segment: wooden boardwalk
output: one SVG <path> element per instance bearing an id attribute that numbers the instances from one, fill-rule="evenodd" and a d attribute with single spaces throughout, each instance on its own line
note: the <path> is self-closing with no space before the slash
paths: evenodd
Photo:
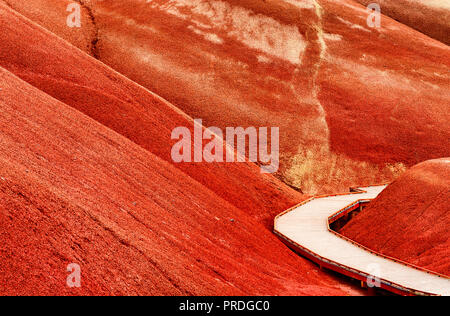
<path id="1" fill-rule="evenodd" d="M 380 287 L 399 294 L 410 295 L 437 295 L 450 296 L 450 279 L 427 271 L 378 254 L 352 242 L 333 232 L 329 229 L 329 219 L 337 213 L 356 205 L 360 202 L 367 202 L 377 197 L 386 186 L 374 186 L 365 188 L 359 188 L 362 192 L 349 194 L 314 198 L 279 215 L 275 218 L 274 232 L 290 247 L 320 265 L 364 282 L 378 280 L 380 281 Z"/>

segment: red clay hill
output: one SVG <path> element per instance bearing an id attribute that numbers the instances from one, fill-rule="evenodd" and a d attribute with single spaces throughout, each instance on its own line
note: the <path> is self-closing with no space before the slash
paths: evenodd
<path id="1" fill-rule="evenodd" d="M 392 184 L 366 209 L 351 221 L 343 228 L 342 233 L 348 237 L 368 247 L 384 254 L 445 275 L 450 276 L 450 173 L 450 158 L 427 161 L 413 167 Z"/>
<path id="2" fill-rule="evenodd" d="M 280 126 L 282 158 L 279 178 L 307 193 L 330 192 L 347 189 L 347 185 L 363 185 L 391 180 L 409 166 L 425 160 L 449 155 L 450 50 L 448 46 L 384 15 L 381 29 L 371 29 L 366 22 L 368 13 L 365 7 L 351 0 L 238 0 L 169 0 L 153 0 L 93 1 L 85 0 L 82 9 L 86 36 L 92 33 L 92 25 L 96 30 L 91 42 L 96 46 L 85 50 L 100 60 L 166 99 L 192 117 L 203 119 L 205 125 L 223 128 L 229 126 Z M 43 0 L 29 0 L 25 6 L 21 1 L 7 0 L 12 7 L 63 37 L 76 44 L 62 18 L 68 15 L 66 11 Z M 78 40 L 80 30 L 73 30 L 74 36 Z"/>
<path id="3" fill-rule="evenodd" d="M 26 83 L 0 67 L 0 240 L 0 295 L 69 295 L 73 294 L 178 295 L 253 295 L 349 294 L 339 283 L 290 251 L 264 226 L 205 186 L 165 161 L 126 138 L 76 110 Z M 72 263 L 80 264 L 82 273 L 81 288 L 72 289 L 66 286 L 67 266 Z"/>
<path id="4" fill-rule="evenodd" d="M 66 24 L 68 1 L 32 0 L 26 1 L 0 0 L 0 239 L 0 294 L 135 294 L 250 295 L 352 294 L 356 293 L 287 249 L 270 231 L 273 216 L 305 198 L 271 175 L 262 175 L 256 164 L 174 164 L 170 156 L 170 133 L 176 126 L 192 127 L 192 118 L 202 118 L 207 126 L 280 126 L 282 163 L 278 178 L 309 193 L 330 191 L 392 179 L 408 165 L 434 157 L 449 156 L 450 48 L 385 16 L 380 30 L 366 26 L 366 8 L 349 0 L 249 0 L 81 1 L 82 28 L 69 28 Z M 68 263 L 79 263 L 82 268 L 82 289 L 69 289 L 66 285 Z M 448 246 L 431 248 L 431 257 L 441 258 Z"/>

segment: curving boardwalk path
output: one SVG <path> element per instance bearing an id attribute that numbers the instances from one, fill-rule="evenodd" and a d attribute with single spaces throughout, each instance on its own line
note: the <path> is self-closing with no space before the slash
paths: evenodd
<path id="1" fill-rule="evenodd" d="M 372 186 L 374 187 L 358 188 L 359 192 L 345 195 L 339 195 L 313 198 L 277 216 L 275 220 L 274 231 L 287 245 L 311 260 L 322 266 L 359 280 L 365 282 L 376 277 L 380 280 L 380 287 L 398 294 L 409 295 L 439 295 L 450 296 L 450 279 L 430 272 L 378 254 L 353 242 L 334 232 L 329 227 L 330 221 L 350 210 L 358 208 L 361 203 L 366 203 L 377 197 L 386 186 Z"/>

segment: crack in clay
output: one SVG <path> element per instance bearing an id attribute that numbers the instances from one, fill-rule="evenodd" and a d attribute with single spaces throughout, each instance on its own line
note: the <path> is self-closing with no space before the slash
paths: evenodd
<path id="1" fill-rule="evenodd" d="M 86 4 L 84 0 L 75 0 L 78 4 L 87 11 L 89 17 L 94 28 L 94 33 L 93 38 L 91 42 L 92 47 L 91 48 L 91 53 L 94 58 L 99 59 L 98 43 L 99 41 L 99 29 L 97 25 L 96 21 L 92 8 L 88 5 Z"/>

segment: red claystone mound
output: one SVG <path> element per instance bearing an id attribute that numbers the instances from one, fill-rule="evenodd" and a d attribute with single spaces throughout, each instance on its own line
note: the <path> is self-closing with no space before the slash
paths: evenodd
<path id="1" fill-rule="evenodd" d="M 342 233 L 348 237 L 376 251 L 436 272 L 450 276 L 450 158 L 424 162 L 412 168 L 391 185 L 366 209 L 351 221 L 343 228 Z"/>
<path id="2" fill-rule="evenodd" d="M 334 280 L 284 247 L 274 235 L 248 215 L 178 169 L 146 150 L 74 109 L 58 101 L 0 68 L 0 237 L 1 241 L 0 295 L 140 294 L 167 295 L 288 294 L 346 294 Z M 67 264 L 79 263 L 82 273 L 81 288 L 70 289 L 66 286 Z"/>

